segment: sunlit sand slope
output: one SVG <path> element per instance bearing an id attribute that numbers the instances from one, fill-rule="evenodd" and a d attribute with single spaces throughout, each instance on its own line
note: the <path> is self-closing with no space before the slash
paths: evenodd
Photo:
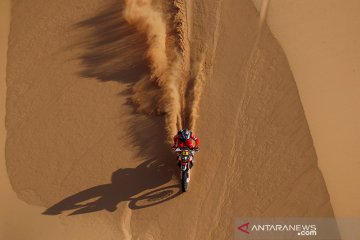
<path id="1" fill-rule="evenodd" d="M 188 1 L 176 6 L 176 10 L 185 15 L 183 22 L 186 33 L 171 36 L 185 36 L 182 57 L 182 69 L 189 71 L 184 76 L 188 85 L 186 93 L 191 94 L 196 87 L 201 94 L 201 99 L 192 94 L 192 104 L 197 103 L 196 114 L 178 118 L 184 124 L 196 124 L 196 133 L 201 139 L 201 148 L 192 174 L 189 192 L 180 196 L 174 156 L 165 142 L 169 134 L 169 112 L 165 109 L 162 115 L 146 115 L 136 112 L 132 102 L 134 84 L 152 73 L 153 69 L 146 55 L 148 43 L 147 36 L 134 26 L 128 25 L 123 13 L 125 2 L 77 0 L 66 2 L 55 0 L 45 4 L 41 1 L 15 1 L 9 44 L 7 91 L 7 131 L 6 156 L 10 181 L 19 198 L 30 204 L 45 207 L 44 214 L 55 218 L 63 216 L 64 228 L 70 228 L 74 222 L 84 222 L 89 228 L 109 233 L 110 240 L 117 236 L 138 239 L 230 239 L 234 233 L 233 225 L 236 217 L 333 216 L 328 194 L 318 166 L 311 138 L 297 90 L 284 53 L 265 25 L 260 32 L 257 11 L 250 0 L 208 1 Z M 181 110 L 193 112 L 182 105 Z M 165 5 L 161 11 L 172 9 Z M 74 216 L 64 218 L 65 213 Z"/>

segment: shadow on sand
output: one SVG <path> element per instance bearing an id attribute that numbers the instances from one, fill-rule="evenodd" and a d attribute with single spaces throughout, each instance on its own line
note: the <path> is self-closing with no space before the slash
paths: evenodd
<path id="1" fill-rule="evenodd" d="M 64 199 L 47 209 L 43 214 L 48 215 L 55 215 L 60 214 L 64 211 L 72 211 L 69 215 L 81 214 L 105 210 L 112 212 L 116 210 L 119 203 L 125 201 L 129 201 L 128 208 L 137 209 L 151 206 L 165 202 L 179 195 L 181 190 L 178 185 L 171 185 L 171 181 L 177 169 L 175 161 L 171 161 L 174 157 L 165 141 L 164 120 L 163 116 L 145 116 L 134 112 L 129 131 L 129 145 L 136 146 L 141 150 L 141 158 L 147 160 L 135 168 L 122 168 L 112 173 L 111 183 L 95 186 L 75 194 Z M 146 57 L 147 41 L 145 36 L 137 31 L 134 27 L 129 25 L 123 17 L 124 1 L 118 0 L 111 3 L 93 17 L 89 18 L 74 25 L 73 30 L 80 34 L 80 41 L 70 47 L 74 49 L 79 49 L 81 53 L 78 58 L 81 63 L 82 69 L 79 73 L 80 77 L 95 79 L 101 81 L 115 81 L 130 87 L 120 94 L 128 98 L 131 93 L 131 86 L 151 72 Z"/>
<path id="2" fill-rule="evenodd" d="M 95 78 L 101 81 L 115 81 L 123 83 L 134 83 L 150 73 L 149 64 L 146 57 L 147 45 L 147 40 L 146 35 L 142 34 L 134 26 L 130 25 L 123 17 L 124 5 L 124 0 L 117 0 L 104 7 L 98 14 L 75 24 L 73 28 L 79 35 L 80 40 L 71 47 L 83 50 L 78 58 L 83 68 L 79 73 L 80 76 L 87 78 Z"/>
<path id="3" fill-rule="evenodd" d="M 156 161 L 146 161 L 135 168 L 119 169 L 112 174 L 111 183 L 100 185 L 90 188 L 68 197 L 56 204 L 46 210 L 43 214 L 48 215 L 55 215 L 60 214 L 64 211 L 73 211 L 68 215 L 74 215 L 106 210 L 112 212 L 116 210 L 119 203 L 123 201 L 129 201 L 128 208 L 137 209 L 148 207 L 165 202 L 179 195 L 182 192 L 178 185 L 179 184 L 156 188 L 169 182 L 172 177 L 172 171 L 169 170 L 167 166 Z M 157 188 L 151 191 L 146 190 Z"/>

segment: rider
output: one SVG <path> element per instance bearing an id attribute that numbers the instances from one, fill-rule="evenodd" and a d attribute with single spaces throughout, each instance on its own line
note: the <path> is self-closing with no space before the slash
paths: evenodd
<path id="1" fill-rule="evenodd" d="M 174 143 L 173 148 L 177 148 L 180 147 L 180 148 L 184 147 L 188 147 L 192 150 L 198 150 L 199 148 L 199 141 L 200 141 L 189 129 L 185 128 L 185 129 L 180 130 L 177 135 L 174 136 Z M 195 148 L 193 145 L 193 141 L 195 141 Z M 192 167 L 194 164 L 193 160 L 191 163 Z M 178 165 L 180 165 L 180 161 L 179 160 Z"/>

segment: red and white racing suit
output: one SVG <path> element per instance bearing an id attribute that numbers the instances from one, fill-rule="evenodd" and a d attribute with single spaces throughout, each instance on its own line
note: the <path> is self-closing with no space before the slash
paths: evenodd
<path id="1" fill-rule="evenodd" d="M 195 136 L 195 135 L 191 133 L 190 138 L 185 141 L 182 141 L 181 138 L 181 133 L 174 136 L 174 144 L 173 148 L 177 148 L 188 147 L 191 149 L 200 147 L 199 146 L 199 142 L 200 142 L 199 138 Z M 178 165 L 181 160 L 181 158 L 179 154 L 178 157 Z M 193 160 L 193 156 L 191 159 L 191 165 L 195 164 L 194 163 Z M 193 145 L 193 141 L 195 141 L 195 148 Z"/>
<path id="2" fill-rule="evenodd" d="M 180 147 L 180 148 L 188 146 L 191 150 L 192 149 L 194 148 L 193 143 L 194 140 L 195 142 L 195 148 L 198 148 L 200 140 L 195 135 L 191 133 L 190 138 L 185 141 L 181 141 L 181 134 L 178 134 L 174 136 L 174 148 Z"/>

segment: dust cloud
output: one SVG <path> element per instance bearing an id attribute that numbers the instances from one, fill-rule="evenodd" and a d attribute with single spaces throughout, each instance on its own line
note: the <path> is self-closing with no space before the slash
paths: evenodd
<path id="1" fill-rule="evenodd" d="M 194 88 L 189 91 L 189 96 L 185 95 L 184 86 L 190 82 L 187 78 L 186 68 L 184 66 L 184 55 L 182 51 L 187 51 L 184 45 L 176 47 L 170 35 L 175 33 L 181 35 L 181 30 L 177 29 L 169 29 L 171 25 L 177 25 L 169 23 L 159 7 L 157 7 L 156 2 L 151 0 L 126 0 L 123 14 L 126 21 L 131 25 L 136 27 L 138 31 L 146 35 L 147 39 L 147 50 L 145 58 L 149 62 L 149 66 L 151 71 L 150 75 L 145 77 L 136 83 L 133 88 L 133 95 L 132 100 L 135 104 L 139 112 L 150 114 L 165 114 L 166 129 L 168 136 L 168 141 L 170 142 L 174 134 L 183 127 L 194 128 L 198 114 L 201 91 L 205 76 L 200 71 L 195 78 L 192 84 Z M 183 15 L 177 13 L 176 21 L 181 24 Z M 190 110 L 187 117 L 184 108 L 190 103 Z M 175 40 L 183 37 L 175 36 Z"/>

